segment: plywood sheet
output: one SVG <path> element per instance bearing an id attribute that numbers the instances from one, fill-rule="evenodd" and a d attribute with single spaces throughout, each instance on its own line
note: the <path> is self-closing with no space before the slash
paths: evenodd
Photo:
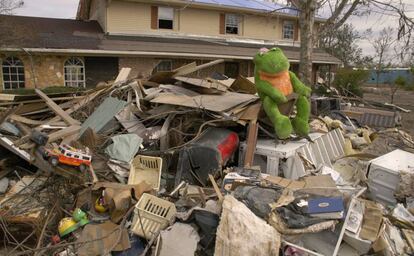
<path id="1" fill-rule="evenodd" d="M 255 101 L 259 98 L 253 95 L 247 94 L 243 94 L 231 92 L 227 92 L 220 95 L 200 95 L 192 97 L 183 95 L 176 95 L 169 93 L 162 93 L 152 100 L 150 101 L 153 103 L 158 103 L 174 105 L 196 108 L 204 109 L 216 112 L 223 112 L 234 108 L 242 104 L 251 102 Z"/>

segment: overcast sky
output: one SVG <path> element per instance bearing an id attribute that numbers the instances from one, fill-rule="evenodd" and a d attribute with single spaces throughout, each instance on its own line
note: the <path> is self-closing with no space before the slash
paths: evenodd
<path id="1" fill-rule="evenodd" d="M 43 17 L 66 18 L 75 18 L 77 7 L 79 0 L 25 0 L 25 6 L 15 11 L 15 15 L 34 16 Z M 362 32 L 369 28 L 373 29 L 373 31 L 377 33 L 384 27 L 390 26 L 396 28 L 398 27 L 398 20 L 394 17 L 384 15 L 380 15 L 371 15 L 368 17 L 357 18 L 359 17 L 352 17 L 350 21 L 358 30 Z M 373 48 L 368 40 L 362 40 L 357 43 L 362 47 L 365 54 L 373 54 Z M 403 0 L 408 11 L 409 16 L 414 18 L 414 0 Z"/>

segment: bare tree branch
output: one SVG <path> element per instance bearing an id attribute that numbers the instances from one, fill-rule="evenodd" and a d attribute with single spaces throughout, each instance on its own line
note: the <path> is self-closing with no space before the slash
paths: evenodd
<path id="1" fill-rule="evenodd" d="M 13 14 L 13 11 L 17 9 L 22 7 L 24 5 L 24 1 L 22 0 L 0 0 L 0 14 L 9 14 L 7 15 Z"/>

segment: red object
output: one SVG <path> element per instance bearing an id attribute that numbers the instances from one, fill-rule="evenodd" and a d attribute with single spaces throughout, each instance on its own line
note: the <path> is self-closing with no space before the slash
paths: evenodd
<path id="1" fill-rule="evenodd" d="M 236 133 L 232 132 L 225 138 L 225 140 L 221 143 L 217 146 L 217 147 L 221 155 L 221 156 L 223 163 L 226 163 L 235 151 L 237 148 L 239 141 L 238 135 Z"/>
<path id="2" fill-rule="evenodd" d="M 51 241 L 53 245 L 60 243 L 61 241 L 60 237 L 57 235 L 55 235 L 51 237 Z"/>

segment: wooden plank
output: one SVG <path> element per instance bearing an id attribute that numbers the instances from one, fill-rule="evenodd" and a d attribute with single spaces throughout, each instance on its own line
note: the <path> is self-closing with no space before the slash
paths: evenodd
<path id="1" fill-rule="evenodd" d="M 237 92 L 243 93 L 256 94 L 257 92 L 255 84 L 247 78 L 243 77 L 244 76 L 239 75 L 236 80 L 232 84 L 230 88 Z"/>
<path id="2" fill-rule="evenodd" d="M 251 102 L 255 101 L 259 98 L 254 95 L 229 92 L 219 95 L 200 95 L 192 97 L 187 96 L 183 95 L 175 95 L 171 93 L 162 93 L 152 100 L 150 101 L 153 103 L 158 103 L 174 105 L 184 106 L 193 108 L 204 109 L 216 112 L 224 112 L 232 109 L 243 104 L 247 104 Z"/>
<path id="3" fill-rule="evenodd" d="M 251 120 L 249 124 L 249 127 L 247 141 L 247 145 L 246 152 L 244 158 L 244 167 L 248 167 L 252 166 L 257 142 L 258 131 L 258 127 L 257 120 Z"/>
<path id="4" fill-rule="evenodd" d="M 66 102 L 73 105 L 65 111 L 67 114 L 70 114 L 76 111 L 91 101 L 96 97 L 101 94 L 101 92 L 105 89 L 101 89 L 97 91 L 85 96 L 84 98 L 77 102 L 72 102 L 74 101 Z M 57 116 L 48 121 L 50 122 L 48 123 L 53 123 L 57 122 L 61 119 L 60 116 Z"/>
<path id="5" fill-rule="evenodd" d="M 79 132 L 81 128 L 81 126 L 77 125 L 73 125 L 69 127 L 68 127 L 56 132 L 52 133 L 47 136 L 49 136 L 48 143 L 54 142 L 55 141 L 59 139 L 63 139 L 64 137 L 69 136 L 75 134 Z"/>
<path id="6" fill-rule="evenodd" d="M 175 76 L 181 76 L 189 74 L 195 71 L 192 71 L 197 67 L 196 62 L 192 62 L 192 63 L 182 66 L 172 71 L 176 72 L 175 73 Z"/>
<path id="7" fill-rule="evenodd" d="M 44 121 L 33 120 L 19 115 L 13 114 L 9 116 L 10 119 L 16 121 L 27 124 L 34 125 L 40 125 L 46 122 Z"/>
<path id="8" fill-rule="evenodd" d="M 80 124 L 80 122 L 74 119 L 61 108 L 52 100 L 45 94 L 40 90 L 39 89 L 35 89 L 36 94 L 38 94 L 46 103 L 52 110 L 56 114 L 60 116 L 67 124 L 72 125 Z"/>
<path id="9" fill-rule="evenodd" d="M 125 82 L 128 78 L 131 71 L 131 68 L 125 67 L 126 68 L 122 68 L 117 77 L 115 80 L 115 83 L 120 83 Z"/>
<path id="10" fill-rule="evenodd" d="M 181 76 L 190 74 L 202 69 L 219 64 L 224 62 L 224 59 L 218 59 L 213 61 L 194 67 L 193 69 L 187 68 L 185 69 L 187 70 L 182 70 L 175 74 L 175 76 Z"/>
<path id="11" fill-rule="evenodd" d="M 16 95 L 12 94 L 6 94 L 0 93 L 0 101 L 13 101 L 15 99 Z"/>
<path id="12" fill-rule="evenodd" d="M 204 79 L 192 78 L 179 76 L 175 77 L 176 81 L 177 80 L 194 86 L 203 88 L 216 90 L 220 92 L 224 92 L 227 91 L 228 88 L 224 85 L 219 82 L 219 81 L 212 79 Z"/>
<path id="13" fill-rule="evenodd" d="M 261 109 L 261 102 L 258 103 L 254 104 L 253 104 L 249 106 L 241 113 L 240 118 L 241 119 L 249 121 L 252 120 L 257 120 Z"/>
<path id="14" fill-rule="evenodd" d="M 210 173 L 209 176 L 208 174 L 210 180 L 217 195 L 219 199 L 220 204 L 222 201 L 223 203 L 224 198 L 214 178 Z"/>
<path id="15" fill-rule="evenodd" d="M 30 141 L 30 135 L 26 135 L 22 137 L 15 141 L 14 140 L 14 144 L 13 142 L 14 146 L 18 147 Z"/>
<path id="16" fill-rule="evenodd" d="M 74 112 L 81 108 L 87 104 L 102 93 L 102 92 L 110 90 L 118 84 L 122 82 L 126 81 L 131 71 L 131 68 L 122 68 L 117 77 L 114 83 L 110 86 L 96 89 L 96 91 L 84 96 L 84 98 L 78 101 L 79 100 L 67 102 L 65 103 L 72 104 L 72 106 L 66 110 L 64 111 L 69 115 Z M 57 116 L 48 121 L 51 123 L 56 122 L 57 122 L 61 119 L 60 116 Z"/>

